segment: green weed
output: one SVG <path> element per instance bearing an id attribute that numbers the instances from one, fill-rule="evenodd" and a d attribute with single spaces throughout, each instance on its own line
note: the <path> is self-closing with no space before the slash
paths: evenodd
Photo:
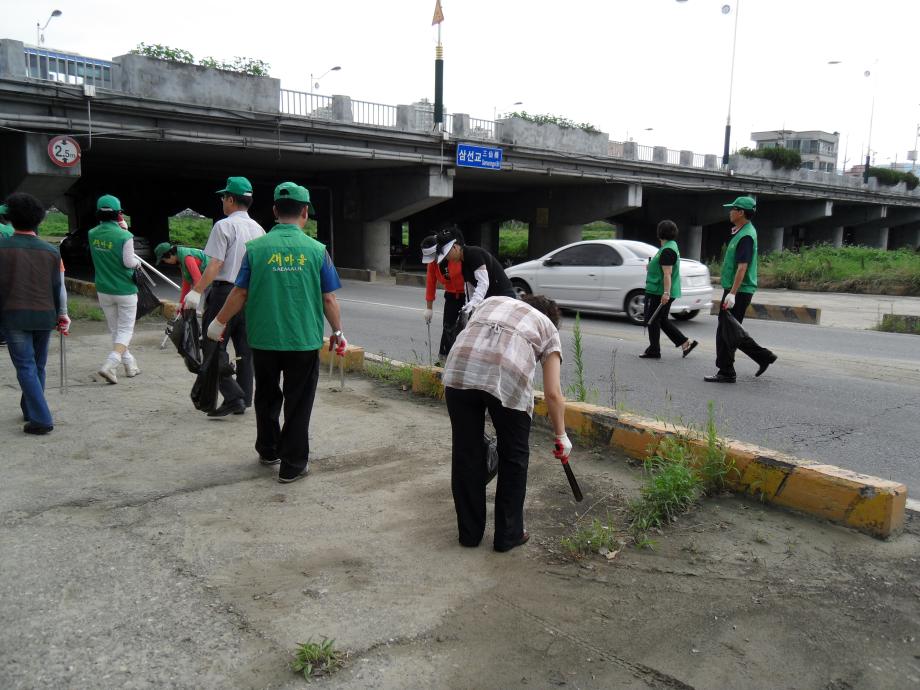
<path id="1" fill-rule="evenodd" d="M 313 677 L 325 675 L 333 672 L 343 665 L 346 657 L 345 653 L 335 649 L 333 639 L 324 638 L 320 643 L 313 643 L 312 638 L 305 643 L 299 643 L 295 653 L 295 658 L 291 663 L 292 670 L 296 673 L 302 673 L 305 679 L 309 681 Z"/>
<path id="2" fill-rule="evenodd" d="M 590 525 L 581 526 L 571 537 L 562 537 L 561 542 L 562 547 L 568 551 L 570 555 L 575 556 L 587 555 L 593 553 L 597 553 L 604 549 L 608 551 L 613 551 L 621 547 L 616 537 L 616 528 L 613 520 L 608 514 L 605 521 L 595 518 Z"/>
<path id="3" fill-rule="evenodd" d="M 39 236 L 56 237 L 62 237 L 67 235 L 68 231 L 68 218 L 64 213 L 53 211 L 47 214 L 38 231 Z"/>
<path id="4" fill-rule="evenodd" d="M 703 485 L 705 493 L 711 495 L 725 490 L 726 479 L 733 473 L 738 474 L 734 461 L 727 458 L 725 447 L 718 435 L 714 409 L 714 401 L 710 400 L 707 404 L 707 419 L 705 436 L 707 443 L 706 451 L 698 466 L 698 473 Z"/>
<path id="5" fill-rule="evenodd" d="M 82 296 L 74 295 L 68 296 L 68 315 L 74 321 L 105 321 L 104 313 L 96 301 Z"/>
<path id="6" fill-rule="evenodd" d="M 365 361 L 364 366 L 365 374 L 382 382 L 398 384 L 398 385 L 411 387 L 412 383 L 412 367 L 406 364 L 398 365 Z"/>

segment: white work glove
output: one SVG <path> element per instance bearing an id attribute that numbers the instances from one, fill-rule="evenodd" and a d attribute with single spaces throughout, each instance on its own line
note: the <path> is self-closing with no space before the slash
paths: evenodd
<path id="1" fill-rule="evenodd" d="M 201 294 L 193 290 L 186 295 L 184 302 L 184 308 L 188 310 L 197 310 L 198 306 L 201 299 Z"/>
<path id="2" fill-rule="evenodd" d="M 426 324 L 430 324 L 432 319 L 433 314 L 433 310 L 427 307 L 424 311 L 424 319 L 426 323 Z"/>
<path id="3" fill-rule="evenodd" d="M 478 305 L 471 302 L 467 302 L 462 308 L 462 312 L 467 316 L 471 315 Z"/>
<path id="4" fill-rule="evenodd" d="M 207 330 L 207 337 L 214 341 L 220 342 L 226 325 L 220 322 L 215 317 L 210 323 Z"/>
<path id="5" fill-rule="evenodd" d="M 344 336 L 340 331 L 338 337 L 334 334 L 330 336 L 329 345 L 329 352 L 334 350 L 336 355 L 344 357 L 348 343 Z"/>
<path id="6" fill-rule="evenodd" d="M 559 459 L 564 460 L 568 459 L 572 449 L 572 444 L 567 435 L 564 432 L 563 434 L 555 436 L 554 447 L 554 456 Z"/>
<path id="7" fill-rule="evenodd" d="M 57 325 L 56 329 L 62 334 L 66 336 L 69 335 L 69 329 L 71 324 L 71 320 L 67 314 L 62 314 L 58 316 Z"/>
<path id="8" fill-rule="evenodd" d="M 730 292 L 726 294 L 726 295 L 722 303 L 722 308 L 728 310 L 733 308 L 736 301 L 736 296 Z"/>

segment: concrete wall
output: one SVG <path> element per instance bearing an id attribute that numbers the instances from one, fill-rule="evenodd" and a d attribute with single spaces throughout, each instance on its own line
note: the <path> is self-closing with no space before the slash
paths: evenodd
<path id="1" fill-rule="evenodd" d="M 118 81 L 123 91 L 140 97 L 164 101 L 230 108 L 240 110 L 277 113 L 280 105 L 280 80 L 275 78 L 250 76 L 222 70 L 128 54 L 114 58 Z"/>
<path id="2" fill-rule="evenodd" d="M 575 128 L 563 128 L 553 124 L 536 124 L 516 117 L 500 120 L 500 143 L 544 149 L 568 151 L 597 156 L 606 156 L 609 148 L 609 136 L 605 133 L 591 133 Z"/>
<path id="3" fill-rule="evenodd" d="M 23 42 L 7 39 L 0 39 L 0 76 L 11 78 L 25 78 L 27 74 L 26 67 L 25 55 L 23 51 L 24 47 Z"/>

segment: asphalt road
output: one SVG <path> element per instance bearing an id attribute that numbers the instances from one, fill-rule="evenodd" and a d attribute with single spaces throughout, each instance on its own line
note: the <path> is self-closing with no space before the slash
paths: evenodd
<path id="1" fill-rule="evenodd" d="M 647 343 L 643 329 L 632 325 L 622 317 L 584 315 L 581 322 L 585 367 L 594 402 L 676 422 L 704 426 L 708 400 L 713 400 L 720 434 L 846 468 L 906 483 L 912 496 L 920 495 L 920 361 L 916 336 L 751 320 L 745 323 L 755 340 L 779 354 L 779 360 L 762 378 L 754 378 L 755 364 L 740 354 L 736 366 L 740 378 L 735 385 L 704 383 L 703 376 L 714 371 L 716 317 L 701 315 L 689 322 L 676 322 L 688 337 L 701 341 L 699 347 L 685 360 L 662 335 L 664 358 L 658 362 L 637 359 Z M 409 362 L 428 363 L 428 332 L 422 318 L 424 295 L 420 288 L 347 281 L 338 293 L 347 338 L 371 351 Z M 573 372 L 571 353 L 573 314 L 566 314 L 561 328 L 564 348 L 563 385 L 571 383 Z M 432 350 L 435 358 L 441 327 L 439 298 L 431 328 Z"/>

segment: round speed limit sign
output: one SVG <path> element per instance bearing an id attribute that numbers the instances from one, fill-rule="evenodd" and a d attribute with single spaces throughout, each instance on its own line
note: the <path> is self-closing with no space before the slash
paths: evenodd
<path id="1" fill-rule="evenodd" d="M 56 136 L 49 141 L 48 148 L 48 154 L 53 163 L 61 167 L 73 167 L 80 161 L 81 151 L 80 147 L 76 140 L 70 137 L 64 136 Z"/>

